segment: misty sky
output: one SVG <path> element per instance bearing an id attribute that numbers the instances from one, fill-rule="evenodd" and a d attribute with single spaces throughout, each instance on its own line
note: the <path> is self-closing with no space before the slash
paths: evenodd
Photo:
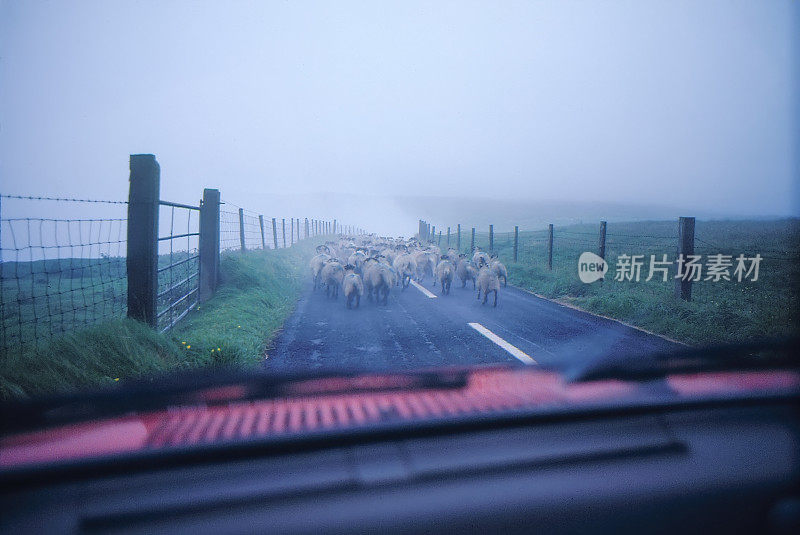
<path id="1" fill-rule="evenodd" d="M 302 206 L 302 195 L 276 201 L 276 195 L 331 191 L 346 195 L 447 195 L 647 203 L 689 208 L 707 206 L 735 214 L 799 214 L 800 109 L 798 103 L 800 52 L 800 3 L 792 0 L 571 2 L 280 2 L 72 1 L 0 0 L 0 190 L 5 193 L 68 195 L 126 199 L 129 153 L 155 153 L 162 167 L 162 197 L 187 202 L 197 199 L 203 187 L 219 187 L 227 200 L 268 214 L 287 209 L 336 213 L 336 206 Z M 369 217 L 381 215 L 380 201 L 374 201 Z"/>

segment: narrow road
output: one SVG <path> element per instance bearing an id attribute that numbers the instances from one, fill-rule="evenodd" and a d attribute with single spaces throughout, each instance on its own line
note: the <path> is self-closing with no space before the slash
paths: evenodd
<path id="1" fill-rule="evenodd" d="M 442 296 L 438 287 L 432 288 L 430 278 L 424 283 L 401 290 L 398 286 L 392 289 L 387 306 L 378 305 L 363 298 L 358 309 L 346 310 L 343 295 L 336 300 L 326 298 L 323 290 L 314 291 L 309 283 L 294 313 L 287 321 L 269 353 L 265 366 L 276 370 L 342 367 L 408 369 L 421 367 L 497 363 L 515 363 L 521 365 L 577 365 L 603 355 L 634 356 L 677 349 L 680 345 L 621 324 L 542 299 L 510 286 L 501 290 L 496 308 L 491 307 L 491 297 L 487 305 L 481 305 L 470 285 L 464 290 L 454 282 L 450 295 Z"/>

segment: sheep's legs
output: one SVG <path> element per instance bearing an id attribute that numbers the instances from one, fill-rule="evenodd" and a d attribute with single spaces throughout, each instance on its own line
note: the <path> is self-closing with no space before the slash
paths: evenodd
<path id="1" fill-rule="evenodd" d="M 497 306 L 498 292 L 497 290 L 494 290 L 494 300 L 493 307 L 495 307 Z"/>

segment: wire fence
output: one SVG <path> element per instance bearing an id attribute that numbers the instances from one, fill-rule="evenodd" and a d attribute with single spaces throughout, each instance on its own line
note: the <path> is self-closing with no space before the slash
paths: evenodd
<path id="1" fill-rule="evenodd" d="M 200 207 L 160 201 L 158 249 L 159 248 L 157 276 L 157 328 L 162 332 L 168 330 L 189 313 L 199 303 L 199 215 Z"/>
<path id="2" fill-rule="evenodd" d="M 162 332 L 170 330 L 201 302 L 203 254 L 201 250 L 203 204 L 190 205 L 156 199 L 154 210 L 134 219 L 128 208 L 141 207 L 142 201 L 126 201 L 42 196 L 0 195 L 0 349 L 4 353 L 16 348 L 40 348 L 58 336 L 114 318 L 129 316 L 144 320 Z M 222 209 L 217 191 L 212 220 L 218 217 L 218 225 L 206 239 L 214 241 L 206 254 L 217 260 L 206 263 L 214 272 L 211 294 L 216 286 L 220 252 L 290 247 L 304 239 L 347 230 L 362 233 L 358 227 L 339 225 L 333 220 L 290 218 L 270 218 L 229 203 Z M 157 222 L 150 251 L 156 250 L 150 267 L 128 260 L 140 258 L 149 248 L 140 243 L 133 249 L 134 236 L 147 234 L 147 229 L 136 226 L 144 221 Z M 142 294 L 151 304 L 153 313 L 143 313 Z M 141 280 L 149 281 L 154 293 L 141 289 Z M 129 223 L 136 227 L 129 244 Z"/>
<path id="3" fill-rule="evenodd" d="M 88 326 L 109 318 L 124 316 L 127 309 L 126 244 L 127 240 L 126 202 L 120 201 L 1 195 L 2 217 L 0 221 L 0 316 L 0 348 L 6 351 L 13 347 L 29 344 L 37 345 L 76 328 Z M 102 209 L 92 210 L 105 217 L 86 218 L 89 203 L 95 208 L 102 204 Z"/>
<path id="4" fill-rule="evenodd" d="M 504 262 L 530 266 L 541 266 L 556 270 L 569 270 L 578 279 L 577 262 L 583 252 L 591 252 L 603 257 L 612 272 L 619 262 L 635 255 L 648 267 L 656 262 L 670 262 L 674 272 L 669 275 L 668 280 L 679 277 L 675 270 L 680 252 L 678 225 L 673 221 L 588 225 L 582 224 L 531 230 L 495 231 L 492 225 L 489 229 L 479 229 L 463 225 L 450 226 L 449 236 L 446 226 L 433 226 L 421 219 L 419 236 L 444 248 L 453 247 L 464 253 L 470 253 L 474 247 L 497 253 Z M 795 224 L 794 231 L 787 231 L 788 222 L 761 222 L 756 226 L 744 222 L 716 221 L 712 222 L 698 222 L 693 235 L 691 254 L 707 262 L 712 257 L 722 256 L 722 263 L 732 262 L 731 273 L 741 255 L 748 261 L 757 257 L 760 263 L 783 273 L 794 270 L 800 253 L 800 224 Z"/>

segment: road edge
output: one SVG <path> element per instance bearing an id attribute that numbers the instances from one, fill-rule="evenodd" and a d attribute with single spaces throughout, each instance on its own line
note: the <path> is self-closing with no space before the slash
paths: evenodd
<path id="1" fill-rule="evenodd" d="M 509 286 L 539 298 L 567 308 L 583 312 L 596 317 L 606 319 L 636 330 L 662 339 L 674 343 L 689 347 L 693 347 L 692 345 L 648 330 L 640 327 L 615 318 L 592 312 L 570 303 L 562 301 L 558 299 L 550 298 L 527 289 L 509 283 Z"/>

